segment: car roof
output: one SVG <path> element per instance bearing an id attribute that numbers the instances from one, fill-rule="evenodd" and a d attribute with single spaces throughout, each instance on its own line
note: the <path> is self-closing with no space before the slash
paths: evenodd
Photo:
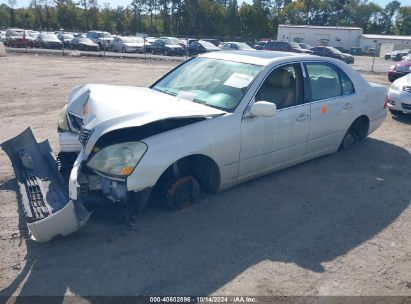
<path id="1" fill-rule="evenodd" d="M 307 55 L 295 53 L 286 52 L 270 51 L 242 50 L 238 51 L 237 50 L 233 51 L 223 51 L 207 53 L 199 56 L 209 58 L 226 60 L 235 61 L 245 63 L 261 65 L 265 66 L 280 59 L 284 59 L 288 58 L 293 59 L 299 58 L 303 59 L 308 57 L 311 58 L 311 55 Z"/>

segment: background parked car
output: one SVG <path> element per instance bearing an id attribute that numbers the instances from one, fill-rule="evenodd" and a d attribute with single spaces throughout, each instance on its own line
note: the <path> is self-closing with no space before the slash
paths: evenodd
<path id="1" fill-rule="evenodd" d="M 263 50 L 265 46 L 268 42 L 269 41 L 261 41 L 257 42 L 256 44 L 254 44 L 253 48 L 257 50 Z"/>
<path id="2" fill-rule="evenodd" d="M 146 53 L 152 52 L 151 51 L 151 45 L 159 38 L 153 37 L 145 37 L 143 40 L 144 45 L 144 49 Z"/>
<path id="3" fill-rule="evenodd" d="M 405 59 L 396 64 L 391 66 L 389 69 L 388 74 L 388 78 L 390 82 L 392 82 L 399 78 L 404 76 L 410 73 L 411 71 L 411 54 L 410 54 L 405 57 Z"/>
<path id="4" fill-rule="evenodd" d="M 338 59 L 347 63 L 347 64 L 354 63 L 354 56 L 351 55 L 346 53 L 342 53 L 342 52 L 333 47 L 325 46 L 317 46 L 310 49 L 313 53 L 315 55 L 321 56 L 334 58 Z"/>
<path id="5" fill-rule="evenodd" d="M 406 113 L 411 114 L 411 74 L 407 75 L 402 77 L 394 81 L 390 87 L 388 93 L 388 107 L 392 114 Z"/>
<path id="6" fill-rule="evenodd" d="M 219 47 L 223 50 L 254 50 L 254 49 L 245 43 L 239 42 L 224 42 L 219 45 Z"/>
<path id="7" fill-rule="evenodd" d="M 304 49 L 308 50 L 312 48 L 312 46 L 306 43 L 298 43 L 299 46 Z"/>
<path id="8" fill-rule="evenodd" d="M 270 50 L 288 52 L 302 53 L 311 54 L 312 52 L 313 51 L 302 48 L 299 44 L 295 42 L 279 41 L 270 41 L 265 45 L 264 50 Z"/>
<path id="9" fill-rule="evenodd" d="M 199 40 L 195 38 L 181 38 L 180 41 L 184 46 L 184 48 L 187 48 L 192 42 L 197 41 Z"/>
<path id="10" fill-rule="evenodd" d="M 6 34 L 5 43 L 7 46 L 14 47 L 33 47 L 33 40 L 30 36 L 28 32 L 21 29 L 17 29 L 13 28 L 11 29 L 7 29 Z"/>
<path id="11" fill-rule="evenodd" d="M 185 45 L 180 39 L 176 37 L 163 36 L 159 38 L 162 39 L 167 39 L 168 41 L 172 41 L 176 44 L 182 46 L 184 49 Z"/>
<path id="12" fill-rule="evenodd" d="M 40 34 L 37 38 L 37 43 L 38 47 L 42 48 L 53 49 L 61 49 L 62 47 L 62 42 L 58 39 L 56 34 L 52 33 L 40 33 Z"/>
<path id="13" fill-rule="evenodd" d="M 1 42 L 5 42 L 6 38 L 6 31 L 0 31 L 0 40 Z"/>
<path id="14" fill-rule="evenodd" d="M 206 38 L 205 39 L 201 39 L 201 40 L 209 42 L 215 45 L 215 46 L 219 46 L 221 43 L 218 39 Z"/>
<path id="15" fill-rule="evenodd" d="M 221 51 L 221 49 L 209 42 L 201 40 L 197 40 L 199 41 L 192 41 L 189 45 L 187 49 L 188 56 L 189 55 L 196 55 L 208 52 L 217 51 Z"/>
<path id="16" fill-rule="evenodd" d="M 393 51 L 391 54 L 391 59 L 397 61 L 401 61 L 403 58 L 404 57 L 408 55 L 411 51 L 410 49 L 403 49 L 405 50 L 401 50 Z"/>
<path id="17" fill-rule="evenodd" d="M 120 36 L 113 39 L 110 44 L 109 49 L 112 51 L 126 53 L 134 53 L 138 52 L 140 53 L 144 52 L 144 38 L 136 37 L 120 37 Z"/>
<path id="18" fill-rule="evenodd" d="M 184 51 L 183 47 L 174 40 L 166 39 L 157 39 L 151 46 L 151 50 L 152 54 L 162 54 L 166 56 L 171 55 L 183 55 Z"/>
<path id="19" fill-rule="evenodd" d="M 101 31 L 90 31 L 86 33 L 86 38 L 88 38 L 98 45 L 100 48 L 101 49 L 105 48 L 108 49 L 109 45 L 114 38 L 111 34 L 112 33 Z"/>
<path id="20" fill-rule="evenodd" d="M 75 37 L 70 43 L 70 49 L 74 50 L 75 49 L 85 51 L 99 51 L 100 49 L 100 47 L 95 43 L 91 40 L 87 38 L 79 37 Z"/>
<path id="21" fill-rule="evenodd" d="M 375 48 L 369 48 L 366 53 L 366 55 L 371 56 L 377 56 L 377 49 Z"/>
<path id="22" fill-rule="evenodd" d="M 74 35 L 70 33 L 58 33 L 57 36 L 64 46 L 65 48 L 69 48 L 70 44 L 70 42 L 74 39 Z"/>

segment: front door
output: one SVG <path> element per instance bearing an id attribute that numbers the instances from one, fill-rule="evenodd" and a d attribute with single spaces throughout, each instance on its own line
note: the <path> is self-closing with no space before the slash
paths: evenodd
<path id="1" fill-rule="evenodd" d="M 297 162 L 303 158 L 305 148 L 308 137 L 310 120 L 310 105 L 304 103 L 304 89 L 302 73 L 300 64 L 291 64 L 279 67 L 270 72 L 256 94 L 253 102 L 258 101 L 266 101 L 275 103 L 277 107 L 277 111 L 275 115 L 271 117 L 253 117 L 245 113 L 241 126 L 241 145 L 239 179 L 243 179 Z"/>

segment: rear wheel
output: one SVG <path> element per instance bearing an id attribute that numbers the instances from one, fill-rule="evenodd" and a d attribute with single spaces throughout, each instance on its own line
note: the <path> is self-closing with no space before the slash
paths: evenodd
<path id="1" fill-rule="evenodd" d="M 126 50 L 124 46 L 123 46 L 121 50 L 122 53 L 126 53 Z"/>
<path id="2" fill-rule="evenodd" d="M 168 56 L 169 55 L 169 51 L 170 50 L 166 49 L 164 51 L 164 56 Z"/>
<path id="3" fill-rule="evenodd" d="M 369 119 L 364 116 L 357 118 L 352 124 L 344 136 L 340 145 L 339 150 L 345 150 L 351 147 L 354 143 L 362 140 L 367 136 L 369 127 Z"/>

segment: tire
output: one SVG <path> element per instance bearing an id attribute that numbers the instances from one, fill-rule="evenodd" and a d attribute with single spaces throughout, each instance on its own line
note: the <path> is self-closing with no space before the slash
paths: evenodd
<path id="1" fill-rule="evenodd" d="M 164 51 L 164 56 L 169 56 L 169 51 L 170 50 L 166 49 Z"/>
<path id="2" fill-rule="evenodd" d="M 155 52 L 154 49 L 151 49 L 151 54 L 153 54 L 154 56 Z"/>
<path id="3" fill-rule="evenodd" d="M 125 47 L 122 47 L 121 51 L 122 53 L 126 53 L 126 51 Z"/>
<path id="4" fill-rule="evenodd" d="M 339 147 L 339 150 L 345 150 L 349 148 L 356 142 L 358 142 L 364 139 L 368 134 L 369 125 L 369 121 L 368 121 L 365 116 L 358 118 L 352 123 L 350 127 L 347 131 L 342 140 Z"/>
<path id="5" fill-rule="evenodd" d="M 168 183 L 165 188 L 165 200 L 164 200 L 166 207 L 172 211 L 177 211 L 192 205 L 194 201 L 198 196 L 200 192 L 200 187 L 198 181 L 193 177 L 189 175 L 174 178 Z"/>

